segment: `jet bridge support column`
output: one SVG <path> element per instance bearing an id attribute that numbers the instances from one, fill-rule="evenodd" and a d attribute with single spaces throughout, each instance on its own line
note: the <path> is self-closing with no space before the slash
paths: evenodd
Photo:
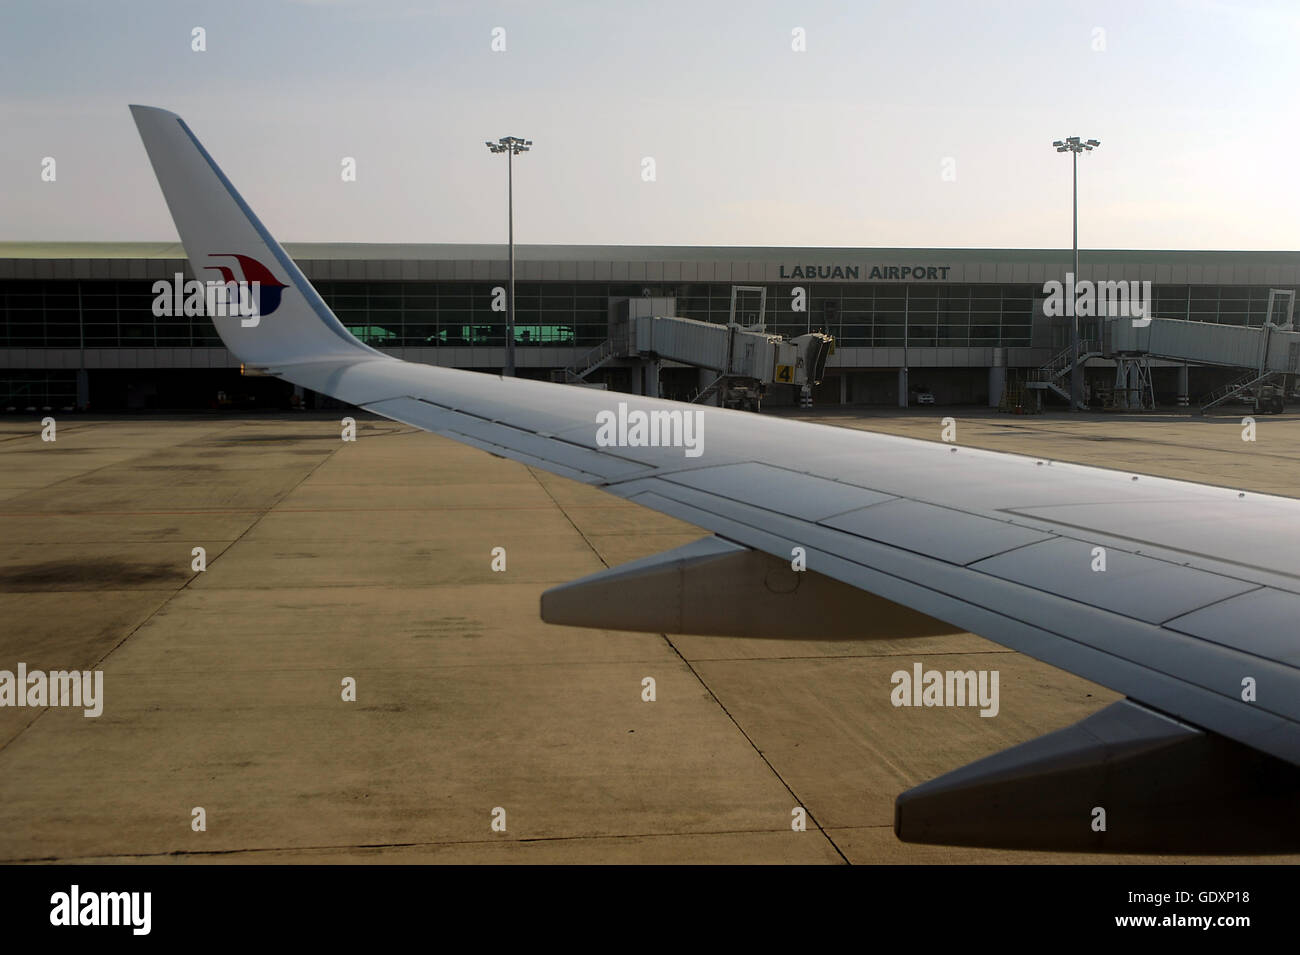
<path id="1" fill-rule="evenodd" d="M 649 361 L 644 366 L 643 371 L 645 382 L 644 395 L 656 398 L 660 396 L 660 361 Z"/>
<path id="2" fill-rule="evenodd" d="M 1115 356 L 1116 370 L 1113 393 L 1115 407 L 1125 410 L 1143 410 L 1154 406 L 1154 401 L 1149 362 L 1145 354 Z"/>
<path id="3" fill-rule="evenodd" d="M 1178 370 L 1178 384 L 1177 401 L 1178 407 L 1186 408 L 1190 405 L 1189 386 L 1189 366 L 1183 363 Z"/>

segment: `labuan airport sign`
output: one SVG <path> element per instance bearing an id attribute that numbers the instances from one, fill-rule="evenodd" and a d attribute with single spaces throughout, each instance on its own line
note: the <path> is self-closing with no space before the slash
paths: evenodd
<path id="1" fill-rule="evenodd" d="M 866 270 L 866 280 L 897 281 L 909 280 L 940 281 L 947 280 L 951 266 L 850 265 L 789 265 L 781 263 L 779 277 L 783 279 L 822 280 L 860 280 Z"/>

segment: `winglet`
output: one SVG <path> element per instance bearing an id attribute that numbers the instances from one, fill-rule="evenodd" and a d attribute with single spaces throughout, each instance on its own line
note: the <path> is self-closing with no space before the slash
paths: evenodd
<path id="1" fill-rule="evenodd" d="M 187 255 L 194 278 L 201 281 L 244 283 L 245 309 L 227 308 L 228 314 L 211 316 L 223 343 L 239 361 L 253 367 L 269 368 L 305 362 L 387 357 L 356 340 L 339 321 L 275 239 L 269 233 L 183 120 L 171 111 L 133 104 L 130 108 Z"/>

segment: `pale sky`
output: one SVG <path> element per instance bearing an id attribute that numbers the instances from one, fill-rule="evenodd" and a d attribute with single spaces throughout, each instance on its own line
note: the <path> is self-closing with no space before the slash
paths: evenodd
<path id="1" fill-rule="evenodd" d="M 894 247 L 1069 247 L 1071 162 L 1049 144 L 1070 135 L 1101 139 L 1101 149 L 1080 158 L 1080 243 L 1083 248 L 1292 250 L 1300 248 L 1300 198 L 1294 171 L 1300 151 L 1300 2 L 1193 0 L 896 0 L 892 2 L 675 2 L 421 2 L 417 0 L 4 0 L 0 25 L 0 240 L 171 240 L 176 234 L 128 112 L 129 102 L 166 107 L 181 115 L 280 241 L 504 242 L 506 159 L 488 153 L 483 141 L 511 134 L 533 139 L 534 150 L 515 161 L 516 241 L 526 243 Z M 342 158 L 356 158 L 357 182 L 341 181 Z M 55 157 L 57 181 L 41 182 L 42 159 Z M 207 52 L 191 51 L 192 28 L 205 28 Z M 505 29 L 505 52 L 491 50 L 496 27 Z M 644 158 L 654 159 L 656 181 L 643 181 Z M 804 30 L 806 51 L 791 49 L 794 29 Z"/>

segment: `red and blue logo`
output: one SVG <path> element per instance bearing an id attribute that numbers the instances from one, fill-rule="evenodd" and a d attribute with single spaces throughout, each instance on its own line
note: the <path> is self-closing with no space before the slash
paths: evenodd
<path id="1" fill-rule="evenodd" d="M 267 267 L 257 260 L 249 256 L 235 253 L 209 253 L 210 258 L 222 257 L 235 259 L 237 267 L 242 273 L 242 278 L 236 277 L 234 268 L 227 265 L 206 266 L 205 269 L 219 271 L 225 283 L 246 283 L 252 287 L 254 282 L 259 292 L 257 314 L 266 316 L 274 312 L 280 305 L 283 290 L 287 285 L 278 281 Z"/>

